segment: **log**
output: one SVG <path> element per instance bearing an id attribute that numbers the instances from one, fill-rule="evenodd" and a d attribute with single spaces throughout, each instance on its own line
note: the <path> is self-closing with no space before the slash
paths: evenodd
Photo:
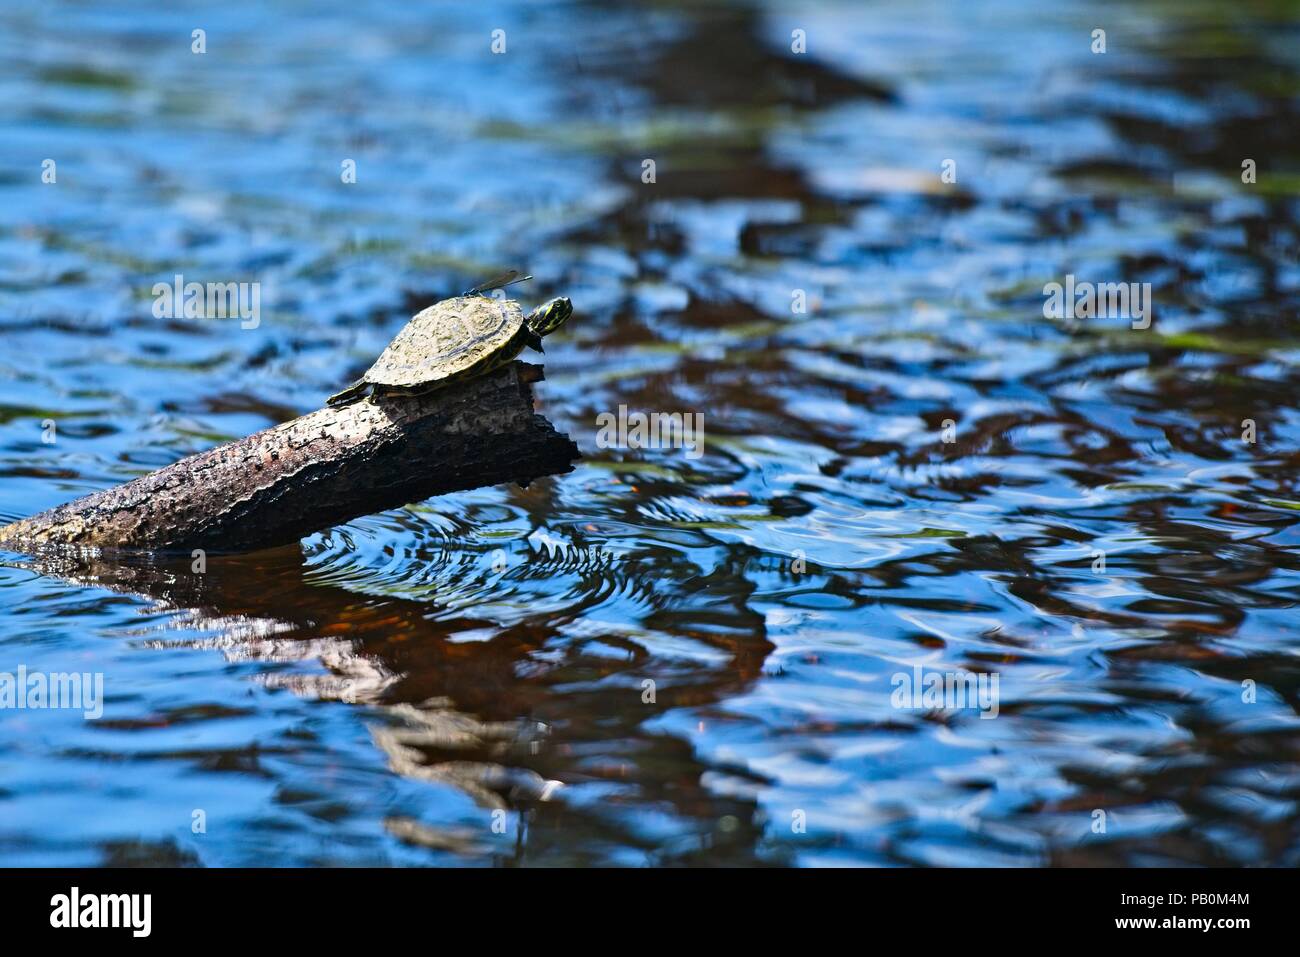
<path id="1" fill-rule="evenodd" d="M 540 367 L 516 361 L 490 374 L 420 396 L 385 396 L 320 410 L 222 446 L 186 458 L 126 484 L 106 489 L 0 528 L 0 547 L 24 553 L 54 545 L 160 550 L 248 551 L 290 543 L 314 532 L 363 516 L 450 492 L 568 472 L 580 455 L 575 444 L 534 411 L 531 383 L 543 378 Z"/>

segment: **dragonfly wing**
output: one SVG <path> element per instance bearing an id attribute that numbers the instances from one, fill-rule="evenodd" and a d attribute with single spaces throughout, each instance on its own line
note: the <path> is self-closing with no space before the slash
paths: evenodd
<path id="1" fill-rule="evenodd" d="M 532 275 L 523 275 L 517 270 L 509 270 L 478 285 L 467 291 L 466 295 L 482 294 L 500 288 L 531 279 Z"/>

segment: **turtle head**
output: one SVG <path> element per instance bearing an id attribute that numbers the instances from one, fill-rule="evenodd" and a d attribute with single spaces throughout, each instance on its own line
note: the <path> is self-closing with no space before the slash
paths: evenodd
<path id="1" fill-rule="evenodd" d="M 548 335 L 562 326 L 572 313 L 572 303 L 567 297 L 559 297 L 551 300 L 535 309 L 528 318 L 528 325 L 533 332 L 540 337 Z"/>

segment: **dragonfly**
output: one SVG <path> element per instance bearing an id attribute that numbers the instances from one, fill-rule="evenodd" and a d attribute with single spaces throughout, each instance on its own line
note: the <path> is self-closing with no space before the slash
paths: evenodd
<path id="1" fill-rule="evenodd" d="M 532 279 L 532 275 L 523 275 L 517 270 L 509 270 L 468 290 L 464 295 L 484 295 L 488 292 L 514 284 Z"/>

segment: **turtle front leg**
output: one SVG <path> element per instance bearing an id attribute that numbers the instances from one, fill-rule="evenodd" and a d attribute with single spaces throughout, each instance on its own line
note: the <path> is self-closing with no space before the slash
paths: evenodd
<path id="1" fill-rule="evenodd" d="M 359 398 L 365 391 L 369 384 L 363 379 L 359 379 L 351 385 L 343 390 L 331 396 L 325 401 L 328 406 L 341 405 Z"/>

